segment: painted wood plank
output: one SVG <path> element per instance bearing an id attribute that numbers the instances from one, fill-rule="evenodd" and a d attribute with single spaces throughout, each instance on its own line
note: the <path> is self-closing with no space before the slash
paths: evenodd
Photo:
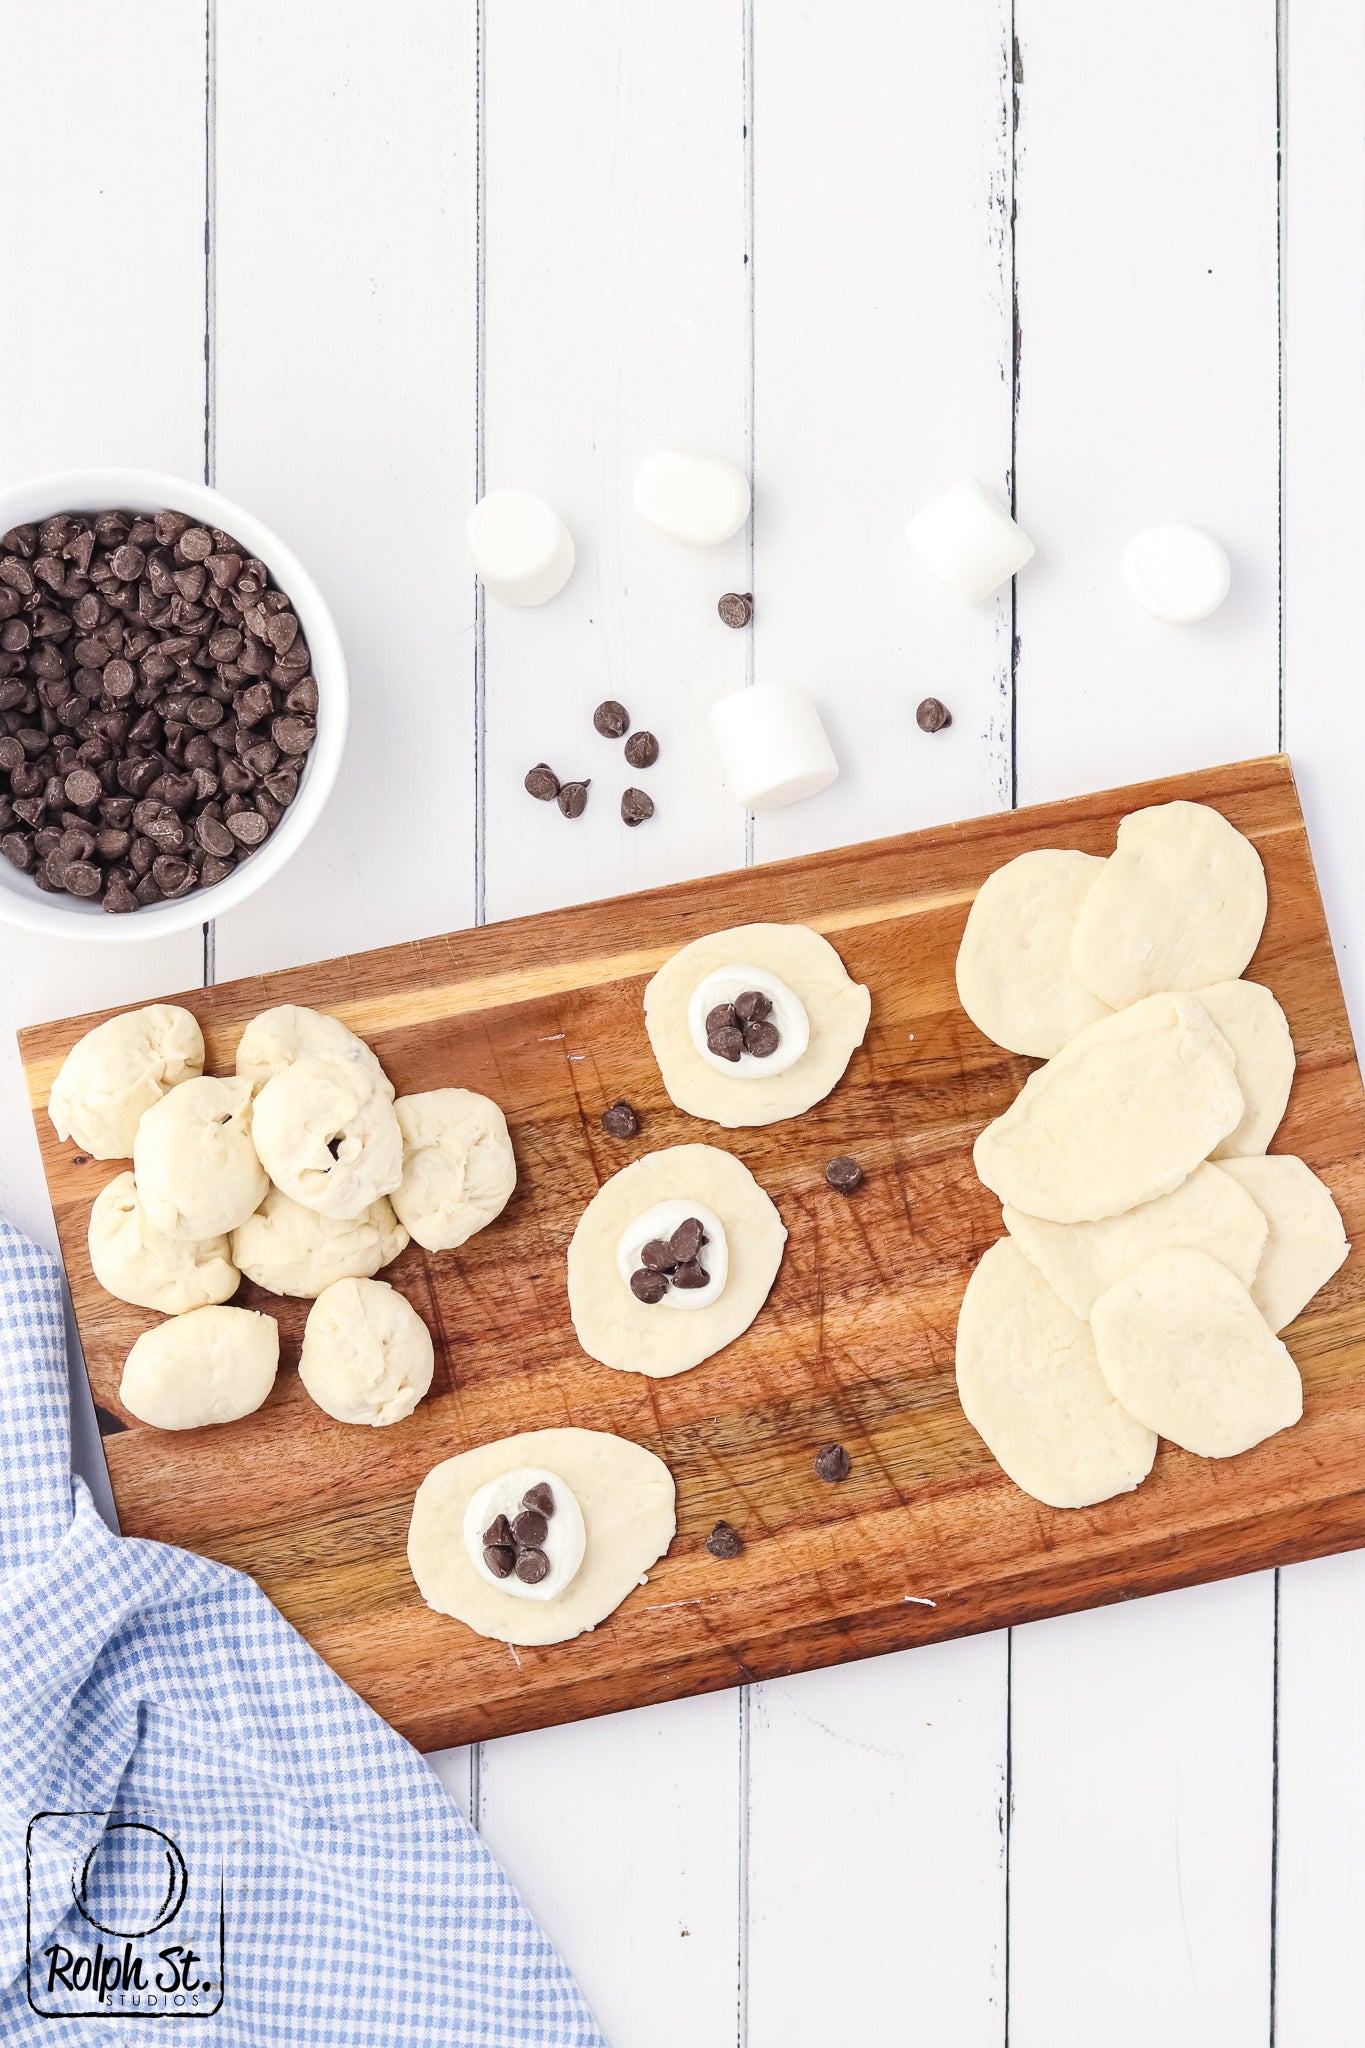
<path id="1" fill-rule="evenodd" d="M 1357 1043 L 1365 1036 L 1365 829 L 1358 788 L 1365 733 L 1354 597 L 1365 530 L 1358 480 L 1365 424 L 1361 361 L 1365 332 L 1365 143 L 1357 110 L 1365 84 L 1365 18 L 1322 0 L 1297 0 L 1283 27 L 1285 182 L 1283 211 L 1285 371 L 1284 714 Z M 1356 1961 L 1365 1887 L 1365 1782 L 1359 1734 L 1365 1714 L 1365 1558 L 1358 1554 L 1280 1574 L 1280 1623 L 1275 2040 L 1284 2048 L 1359 2038 L 1365 2029 L 1365 1989 Z"/>
<path id="2" fill-rule="evenodd" d="M 712 871 L 743 861 L 743 818 L 723 797 L 712 757 L 706 710 L 714 698 L 744 683 L 747 638 L 720 623 L 715 602 L 724 591 L 747 588 L 744 536 L 711 550 L 688 549 L 644 524 L 631 494 L 638 463 L 661 447 L 703 448 L 744 460 L 747 351 L 743 56 L 739 9 L 729 0 L 663 10 L 642 0 L 604 0 L 588 11 L 547 9 L 527 0 L 491 0 L 486 10 L 485 485 L 536 489 L 556 505 L 574 536 L 578 565 L 564 593 L 540 609 L 485 605 L 487 914 L 497 918 Z M 613 697 L 661 741 L 657 767 L 635 772 L 590 723 L 595 705 Z M 525 770 L 544 758 L 564 780 L 592 778 L 587 813 L 573 824 L 522 790 Z M 632 783 L 649 789 L 657 815 L 634 831 L 620 821 L 620 795 Z"/>
<path id="3" fill-rule="evenodd" d="M 746 637 L 722 626 L 714 607 L 724 590 L 748 588 L 744 535 L 717 550 L 689 551 L 643 524 L 630 501 L 635 468 L 659 446 L 712 448 L 744 460 L 748 363 L 743 42 L 733 0 L 669 10 L 623 0 L 565 13 L 519 0 L 489 0 L 484 9 L 483 484 L 535 488 L 556 504 L 574 536 L 578 563 L 568 588 L 545 608 L 516 611 L 482 602 L 485 743 L 481 913 L 495 919 L 731 866 L 744 860 L 743 820 L 721 796 L 709 751 L 708 703 L 745 680 Z M 569 1958 L 616 2048 L 724 2041 L 735 2036 L 738 1956 L 738 1707 L 732 1695 L 619 1716 L 604 1724 L 484 1744 L 476 1762 L 477 1810 L 486 1833 Z M 594 706 L 610 696 L 661 741 L 658 766 L 635 773 L 590 724 Z M 522 775 L 543 758 L 565 779 L 591 777 L 589 808 L 574 823 L 524 794 Z M 654 795 L 656 817 L 634 831 L 619 819 L 620 792 L 634 782 Z"/>
<path id="4" fill-rule="evenodd" d="M 1278 542 L 1275 9 L 1220 0 L 1193 11 L 1164 0 L 1133 17 L 1019 0 L 1016 268 L 1021 345 L 1016 446 L 1018 514 L 1039 552 L 1017 580 L 1018 795 L 1023 802 L 1126 775 L 1200 764 L 1276 743 Z M 1013 1676 L 1010 2038 L 1016 2048 L 1087 2043 L 1149 2041 L 1157 2026 L 1172 2041 L 1264 2041 L 1268 2025 L 1274 1586 L 1266 1579 L 1016 1635 Z M 1140 611 L 1121 580 L 1121 554 L 1134 530 L 1169 519 L 1189 519 L 1218 533 L 1234 560 L 1234 590 L 1222 613 L 1195 629 L 1163 626 Z"/>
<path id="5" fill-rule="evenodd" d="M 461 532 L 475 461 L 475 0 L 410 0 L 400 22 L 361 0 L 338 0 L 325 17 L 259 0 L 236 0 L 217 11 L 214 371 L 215 482 L 285 534 L 316 575 L 335 612 L 349 662 L 353 700 L 347 757 L 326 816 L 284 875 L 217 928 L 217 972 L 235 975 L 464 924 L 474 912 L 474 595 Z"/>
<path id="6" fill-rule="evenodd" d="M 797 678 L 815 694 L 842 766 L 839 782 L 815 800 L 754 820 L 754 853 L 762 860 L 997 808 L 1010 795 L 1009 598 L 969 612 L 914 559 L 903 531 L 914 510 L 967 472 L 1008 490 L 1012 403 L 1008 5 L 862 9 L 855 28 L 835 0 L 794 8 L 761 3 L 754 31 L 755 372 L 754 669 L 758 681 Z M 999 1807 L 1005 1770 L 1005 1637 L 996 1636 L 756 1689 L 750 1743 L 747 2017 L 751 2048 L 872 2030 L 985 2045 L 1002 2039 L 1005 1936 L 1004 1842 Z M 950 705 L 953 727 L 932 737 L 916 729 L 915 705 L 930 694 Z"/>

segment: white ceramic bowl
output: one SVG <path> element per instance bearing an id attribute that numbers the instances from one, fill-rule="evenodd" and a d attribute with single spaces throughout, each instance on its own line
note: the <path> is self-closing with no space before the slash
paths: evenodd
<path id="1" fill-rule="evenodd" d="M 35 882 L 0 855 L 0 920 L 54 937 L 114 943 L 152 939 L 194 927 L 242 903 L 283 868 L 313 828 L 333 788 L 345 744 L 349 692 L 344 655 L 332 614 L 313 579 L 290 548 L 249 511 L 202 484 L 150 471 L 107 468 L 57 473 L 0 490 L 0 532 L 65 511 L 96 511 L 114 508 L 146 513 L 175 508 L 232 534 L 267 565 L 273 580 L 290 598 L 308 644 L 319 692 L 317 737 L 307 757 L 296 797 L 269 838 L 222 882 L 181 898 L 113 916 L 96 902 L 40 891 Z"/>

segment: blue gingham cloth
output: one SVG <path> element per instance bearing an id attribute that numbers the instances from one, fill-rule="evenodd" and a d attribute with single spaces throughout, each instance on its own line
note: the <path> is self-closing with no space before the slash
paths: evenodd
<path id="1" fill-rule="evenodd" d="M 602 2038 L 569 1974 L 486 1849 L 418 1755 L 332 1673 L 244 1575 L 171 1547 L 114 1536 L 69 1468 L 69 1414 L 60 1275 L 54 1260 L 0 1224 L 0 2041 L 121 2048 L 301 2048 L 299 2044 L 603 2048 Z"/>

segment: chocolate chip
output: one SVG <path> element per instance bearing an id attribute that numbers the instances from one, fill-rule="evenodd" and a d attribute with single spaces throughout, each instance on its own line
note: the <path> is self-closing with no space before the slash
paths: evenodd
<path id="1" fill-rule="evenodd" d="M 630 725 L 629 716 L 624 706 L 614 700 L 606 700 L 598 705 L 593 715 L 593 724 L 598 734 L 611 739 L 621 738 L 628 730 Z"/>
<path id="2" fill-rule="evenodd" d="M 738 1532 L 726 1520 L 719 1520 L 705 1541 L 705 1548 L 714 1557 L 728 1561 L 738 1556 L 743 1548 L 743 1541 Z"/>
<path id="3" fill-rule="evenodd" d="M 624 758 L 632 768 L 645 769 L 655 765 L 659 756 L 659 743 L 654 734 L 644 729 L 631 735 L 624 748 Z"/>
<path id="4" fill-rule="evenodd" d="M 831 1188 L 846 1195 L 856 1190 L 862 1183 L 864 1177 L 862 1168 L 853 1157 L 841 1155 L 829 1161 L 825 1173 L 825 1179 Z"/>
<path id="5" fill-rule="evenodd" d="M 195 830 L 197 841 L 206 853 L 222 858 L 234 853 L 237 842 L 228 827 L 219 819 L 206 815 L 201 815 L 196 822 Z"/>
<path id="6" fill-rule="evenodd" d="M 103 877 L 99 868 L 89 861 L 71 861 L 61 871 L 62 886 L 70 893 L 81 898 L 90 898 L 99 894 L 103 883 Z"/>
<path id="7" fill-rule="evenodd" d="M 588 797 L 589 781 L 564 783 L 558 790 L 557 799 L 559 809 L 566 818 L 575 819 L 582 815 L 586 808 Z"/>
<path id="8" fill-rule="evenodd" d="M 668 1281 L 665 1275 L 642 1267 L 633 1273 L 629 1283 L 633 1295 L 644 1304 L 653 1305 L 663 1300 L 668 1290 Z"/>
<path id="9" fill-rule="evenodd" d="M 180 535 L 176 548 L 177 553 L 184 561 L 205 561 L 214 550 L 211 535 L 205 528 L 192 526 Z"/>
<path id="10" fill-rule="evenodd" d="M 505 1514 L 499 1514 L 483 1533 L 482 1541 L 485 1546 L 513 1546 L 513 1539 L 510 1524 Z"/>
<path id="11" fill-rule="evenodd" d="M 916 721 L 920 729 L 927 733 L 933 733 L 947 728 L 952 722 L 951 714 L 945 705 L 937 698 L 929 697 L 920 703 L 916 712 Z"/>
<path id="12" fill-rule="evenodd" d="M 722 622 L 728 626 L 737 629 L 745 627 L 750 623 L 753 615 L 753 603 L 752 594 L 726 593 L 719 599 L 717 609 Z"/>
<path id="13" fill-rule="evenodd" d="M 517 1552 L 509 1545 L 485 1545 L 483 1552 L 484 1562 L 497 1578 L 504 1579 L 512 1575 L 517 1565 Z"/>
<path id="14" fill-rule="evenodd" d="M 523 1584 L 534 1585 L 543 1582 L 550 1572 L 550 1562 L 544 1551 L 538 1548 L 526 1548 L 516 1554 L 515 1575 Z"/>
<path id="15" fill-rule="evenodd" d="M 639 1119 L 630 1104 L 623 1097 L 611 1105 L 602 1113 L 601 1124 L 610 1136 L 620 1138 L 634 1137 L 639 1131 Z"/>
<path id="16" fill-rule="evenodd" d="M 734 1017 L 742 1025 L 761 1022 L 770 1017 L 772 1006 L 770 998 L 759 990 L 743 991 L 735 1000 L 733 1005 Z"/>
<path id="17" fill-rule="evenodd" d="M 743 1035 L 738 1026 L 723 1026 L 707 1033 L 707 1046 L 711 1052 L 731 1063 L 738 1063 L 744 1046 Z"/>
<path id="18" fill-rule="evenodd" d="M 261 844 L 268 834 L 269 828 L 265 819 L 255 810 L 246 810 L 234 814 L 227 819 L 228 828 L 236 840 L 244 846 L 253 848 Z"/>
<path id="19" fill-rule="evenodd" d="M 522 1495 L 522 1506 L 548 1518 L 553 1517 L 555 1510 L 555 1501 L 552 1489 L 547 1482 L 537 1482 Z"/>
<path id="20" fill-rule="evenodd" d="M 666 1274 L 672 1271 L 679 1259 L 669 1242 L 659 1239 L 647 1241 L 640 1254 L 641 1265 L 649 1271 Z"/>
<path id="21" fill-rule="evenodd" d="M 511 1524 L 513 1537 L 518 1547 L 539 1548 L 544 1542 L 549 1529 L 546 1517 L 536 1510 L 527 1508 L 517 1515 Z"/>
<path id="22" fill-rule="evenodd" d="M 94 806 L 103 792 L 98 777 L 88 769 L 76 769 L 67 775 L 64 783 L 66 800 L 77 809 Z"/>
<path id="23" fill-rule="evenodd" d="M 623 794 L 621 800 L 621 816 L 625 824 L 634 827 L 646 821 L 654 815 L 655 806 L 648 794 L 638 788 L 630 787 Z"/>
<path id="24" fill-rule="evenodd" d="M 735 1027 L 737 1015 L 735 1005 L 730 1003 L 715 1005 L 707 1014 L 705 1021 L 705 1029 L 708 1036 L 712 1033 Z"/>
<path id="25" fill-rule="evenodd" d="M 547 764 L 541 762 L 528 771 L 524 778 L 524 787 L 531 796 L 542 801 L 551 801 L 559 795 L 560 785 L 557 777 Z"/>
<path id="26" fill-rule="evenodd" d="M 312 746 L 316 733 L 316 727 L 312 720 L 292 715 L 288 715 L 274 720 L 271 729 L 271 738 L 282 753 L 293 756 L 302 755 Z"/>
<path id="27" fill-rule="evenodd" d="M 763 1021 L 746 1024 L 743 1028 L 743 1043 L 745 1051 L 755 1058 L 768 1058 L 779 1048 L 781 1034 L 771 1022 Z"/>
<path id="28" fill-rule="evenodd" d="M 679 1262 L 694 1261 L 703 1245 L 708 1241 L 700 1220 L 695 1217 L 685 1218 L 673 1232 L 669 1241 L 669 1248 L 675 1260 Z"/>
<path id="29" fill-rule="evenodd" d="M 673 1286 L 686 1290 L 693 1290 L 703 1288 L 709 1284 L 710 1276 L 698 1260 L 680 1262 L 670 1277 Z"/>
<path id="30" fill-rule="evenodd" d="M 851 1468 L 851 1459 L 845 1448 L 839 1444 L 829 1444 L 822 1447 L 816 1454 L 813 1461 L 813 1468 L 817 1477 L 828 1483 L 839 1483 L 847 1477 Z"/>

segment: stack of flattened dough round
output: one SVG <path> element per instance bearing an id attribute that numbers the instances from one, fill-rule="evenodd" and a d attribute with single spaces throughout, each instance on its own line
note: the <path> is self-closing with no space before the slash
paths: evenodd
<path id="1" fill-rule="evenodd" d="M 1214 809 L 1180 801 L 1129 815 L 1108 860 L 1065 850 L 1027 852 L 987 879 L 969 913 L 957 963 L 958 994 L 973 1023 L 1006 1049 L 1044 1058 L 1008 1110 L 979 1134 L 973 1156 L 979 1176 L 1000 1200 L 1007 1236 L 984 1255 L 969 1280 L 958 1325 L 957 1380 L 965 1413 L 1005 1471 L 1027 1492 L 1055 1507 L 1087 1506 L 1137 1486 L 1150 1470 L 1161 1435 L 1201 1457 L 1233 1456 L 1299 1419 L 1303 1394 L 1297 1368 L 1278 1334 L 1340 1266 L 1349 1249 L 1331 1193 L 1299 1158 L 1266 1155 L 1290 1097 L 1295 1055 L 1285 1016 L 1269 988 L 1241 978 L 1259 942 L 1267 907 L 1265 876 L 1254 846 Z"/>

